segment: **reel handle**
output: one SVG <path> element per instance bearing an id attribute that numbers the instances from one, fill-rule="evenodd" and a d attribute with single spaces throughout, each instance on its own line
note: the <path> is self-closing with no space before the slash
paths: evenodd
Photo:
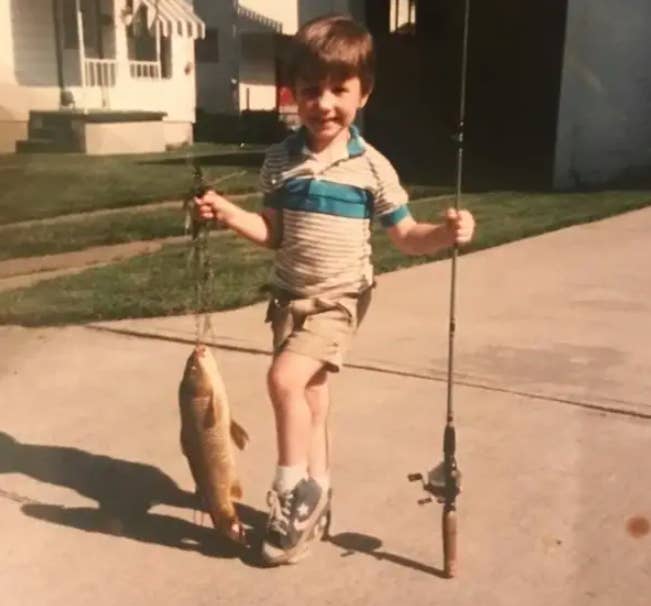
<path id="1" fill-rule="evenodd" d="M 457 571 L 457 511 L 453 509 L 451 510 L 444 510 L 442 517 L 442 531 L 444 559 L 444 573 L 447 578 L 455 578 Z"/>

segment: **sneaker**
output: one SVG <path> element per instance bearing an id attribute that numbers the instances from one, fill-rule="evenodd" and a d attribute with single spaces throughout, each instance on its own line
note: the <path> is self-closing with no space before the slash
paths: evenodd
<path id="1" fill-rule="evenodd" d="M 324 520 L 329 519 L 329 497 L 312 478 L 302 480 L 290 491 L 280 493 L 273 489 L 267 494 L 270 511 L 266 534 L 262 548 L 263 559 L 270 565 L 297 563 L 309 553 L 309 545 L 316 537 L 321 538 L 325 529 Z"/>
<path id="2" fill-rule="evenodd" d="M 320 540 L 327 541 L 330 537 L 330 529 L 332 518 L 331 506 L 332 498 L 332 489 L 328 490 L 327 502 L 319 519 L 317 522 L 313 535 L 313 540 Z"/>

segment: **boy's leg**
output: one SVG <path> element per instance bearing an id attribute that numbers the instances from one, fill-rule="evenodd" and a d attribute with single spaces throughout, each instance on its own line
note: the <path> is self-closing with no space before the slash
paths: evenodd
<path id="1" fill-rule="evenodd" d="M 328 421 L 330 401 L 330 396 L 328 382 L 328 372 L 325 368 L 316 374 L 306 388 L 306 399 L 310 408 L 312 427 L 311 440 L 308 459 L 308 476 L 317 482 L 322 491 L 326 493 L 327 499 L 324 511 L 315 529 L 313 539 L 318 540 L 329 533 L 331 518 L 331 504 L 332 496 L 330 472 L 332 463 L 330 456 L 331 450 L 330 435 L 328 429 Z"/>
<path id="2" fill-rule="evenodd" d="M 268 387 L 275 414 L 278 452 L 278 465 L 285 466 L 307 465 L 312 431 L 311 411 L 306 398 L 306 387 L 323 367 L 323 363 L 308 357 L 290 352 L 283 352 L 275 358 L 268 372 Z"/>
<path id="3" fill-rule="evenodd" d="M 269 495 L 270 516 L 263 548 L 263 556 L 267 562 L 273 564 L 294 563 L 307 553 L 307 546 L 326 507 L 328 499 L 327 494 L 315 480 L 305 477 L 312 433 L 311 414 L 306 397 L 306 389 L 311 380 L 323 367 L 322 363 L 307 356 L 286 351 L 279 354 L 274 360 L 268 374 L 269 393 L 273 404 L 276 422 L 279 470 L 286 472 L 278 474 Z M 288 473 L 294 477 L 294 482 L 285 482 Z M 298 483 L 295 473 L 298 469 Z"/>
<path id="4" fill-rule="evenodd" d="M 308 475 L 320 482 L 325 488 L 329 488 L 329 477 L 330 469 L 329 452 L 330 446 L 327 425 L 330 400 L 328 382 L 328 371 L 324 368 L 315 374 L 308 384 L 306 390 L 306 399 L 309 407 L 311 419 L 311 439 L 308 454 Z"/>

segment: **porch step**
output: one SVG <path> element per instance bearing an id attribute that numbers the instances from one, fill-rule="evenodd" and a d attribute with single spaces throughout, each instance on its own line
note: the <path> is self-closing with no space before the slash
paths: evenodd
<path id="1" fill-rule="evenodd" d="M 30 113 L 28 127 L 28 139 L 51 139 L 55 141 L 60 141 L 73 144 L 76 139 L 73 123 L 71 116 L 65 113 L 50 113 L 31 111 Z"/>
<path id="2" fill-rule="evenodd" d="M 93 154 L 126 153 L 136 153 L 165 151 L 162 120 L 167 113 L 150 111 L 120 111 L 98 110 L 84 111 L 63 109 L 47 111 L 29 111 L 28 140 L 16 142 L 16 153 L 40 153 L 73 152 Z M 140 123 L 146 122 L 151 123 L 149 130 L 151 141 L 147 138 L 138 140 L 120 135 L 111 137 L 110 133 L 100 142 L 92 138 L 89 144 L 86 131 L 91 128 L 97 131 L 96 125 L 123 125 L 135 122 Z"/>
<path id="3" fill-rule="evenodd" d="M 16 142 L 16 153 L 54 153 L 77 152 L 81 151 L 79 141 L 74 129 L 72 118 L 75 114 L 66 111 L 54 112 L 30 111 L 28 126 L 28 140 Z"/>
<path id="4" fill-rule="evenodd" d="M 72 153 L 80 151 L 72 143 L 59 141 L 48 138 L 31 138 L 27 140 L 20 140 L 16 142 L 16 153 Z"/>

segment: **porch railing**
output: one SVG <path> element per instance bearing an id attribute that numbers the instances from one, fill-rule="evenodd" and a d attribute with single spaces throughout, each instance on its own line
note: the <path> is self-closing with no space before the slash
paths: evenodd
<path id="1" fill-rule="evenodd" d="M 116 60 L 106 59 L 86 59 L 84 62 L 85 76 L 85 82 L 86 86 L 99 87 L 114 87 L 116 82 L 117 64 Z"/>
<path id="2" fill-rule="evenodd" d="M 90 87 L 115 87 L 117 78 L 118 66 L 118 62 L 113 59 L 85 59 L 84 64 L 85 86 Z M 159 62 L 155 61 L 138 61 L 128 60 L 128 67 L 131 78 L 143 80 L 157 80 L 161 79 L 161 67 Z"/>
<path id="3" fill-rule="evenodd" d="M 130 74 L 132 78 L 141 79 L 149 79 L 156 80 L 160 79 L 161 75 L 160 63 L 156 61 L 129 61 Z"/>

